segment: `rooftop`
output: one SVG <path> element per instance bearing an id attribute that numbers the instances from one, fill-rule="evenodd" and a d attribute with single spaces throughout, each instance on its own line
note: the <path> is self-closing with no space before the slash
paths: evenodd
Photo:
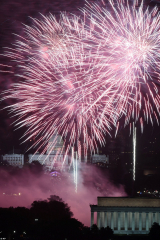
<path id="1" fill-rule="evenodd" d="M 97 202 L 98 202 L 97 206 L 102 206 L 115 207 L 119 206 L 117 207 L 160 207 L 160 199 L 144 198 L 138 198 L 120 197 L 97 197 Z"/>

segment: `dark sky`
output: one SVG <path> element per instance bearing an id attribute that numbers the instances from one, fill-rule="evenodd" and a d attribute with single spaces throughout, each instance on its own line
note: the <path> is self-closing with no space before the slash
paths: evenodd
<path id="1" fill-rule="evenodd" d="M 60 11 L 64 11 L 78 14 L 79 12 L 78 8 L 83 7 L 85 2 L 84 0 L 65 0 L 44 0 L 46 1 L 38 0 L 1 0 L 0 9 L 0 54 L 3 54 L 4 50 L 4 47 L 10 47 L 14 41 L 15 37 L 14 33 L 21 35 L 23 27 L 21 23 L 28 24 L 32 23 L 28 16 L 39 18 L 39 13 L 46 14 L 50 13 L 58 15 Z M 12 149 L 13 144 L 15 148 L 20 148 L 24 151 L 28 145 L 26 144 L 20 145 L 21 142 L 20 137 L 24 134 L 25 129 L 14 131 L 15 128 L 10 124 L 15 120 L 8 115 L 7 110 L 1 110 L 5 107 L 12 103 L 8 100 L 0 103 L 0 150 L 1 148 L 0 154 L 8 151 Z M 149 139 L 159 135 L 159 128 L 155 122 L 154 126 L 145 124 L 144 129 L 144 134 L 141 134 L 140 127 L 137 123 L 138 131 L 138 137 L 142 143 L 150 140 Z M 9 88 L 10 84 L 16 81 L 16 77 L 11 73 L 0 72 L 0 89 L 1 91 L 5 90 Z M 128 141 L 129 132 L 129 128 L 124 129 L 123 122 L 120 127 L 121 133 L 125 135 L 126 141 Z M 12 65 L 9 59 L 1 55 L 0 56 L 0 64 Z M 9 69 L 4 67 L 0 66 L 0 71 L 6 71 Z M 107 135 L 107 144 L 109 144 L 111 138 Z M 113 137 L 114 136 L 115 129 L 112 133 Z M 9 70 L 14 71 L 13 67 Z"/>

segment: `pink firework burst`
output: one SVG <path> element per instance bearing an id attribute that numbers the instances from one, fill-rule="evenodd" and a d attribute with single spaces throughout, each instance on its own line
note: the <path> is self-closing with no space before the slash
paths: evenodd
<path id="1" fill-rule="evenodd" d="M 160 54 L 160 16 L 157 6 L 150 10 L 149 7 L 145 7 L 143 1 L 133 1 L 131 4 L 129 1 L 121 0 L 117 1 L 111 0 L 106 2 L 102 0 L 101 4 L 93 4 L 87 3 L 86 6 L 82 11 L 84 15 L 86 30 L 88 33 L 84 42 L 90 42 L 91 44 L 85 48 L 89 48 L 91 54 L 93 58 L 98 60 L 98 67 L 99 75 L 104 76 L 102 85 L 106 85 L 107 90 L 110 82 L 113 88 L 112 80 L 114 83 L 114 108 L 118 113 L 120 118 L 125 115 L 125 125 L 129 123 L 132 117 L 136 121 L 140 120 L 141 126 L 143 126 L 143 119 L 147 121 L 150 120 L 152 124 L 154 115 L 159 125 L 158 119 L 160 102 L 159 92 Z"/>
<path id="2" fill-rule="evenodd" d="M 5 55 L 11 57 L 18 65 L 18 76 L 22 79 L 6 92 L 4 98 L 11 98 L 16 99 L 16 103 L 9 106 L 11 113 L 18 118 L 15 123 L 17 127 L 27 126 L 28 130 L 24 135 L 26 141 L 33 137 L 38 137 L 34 145 L 38 148 L 45 146 L 49 139 L 56 133 L 60 134 L 64 140 L 64 147 L 68 153 L 72 147 L 76 148 L 80 159 L 82 147 L 86 156 L 89 149 L 93 153 L 97 148 L 97 141 L 101 144 L 105 144 L 105 134 L 109 133 L 112 125 L 119 126 L 118 120 L 125 115 L 125 126 L 132 118 L 136 121 L 140 120 L 142 128 L 144 120 L 153 122 L 153 114 L 158 119 L 160 102 L 159 93 L 159 77 L 160 69 L 159 65 L 160 55 L 160 18 L 158 10 L 156 7 L 151 10 L 143 6 L 143 0 L 139 6 L 137 1 L 130 5 L 128 1 L 116 1 L 110 0 L 106 5 L 104 1 L 100 5 L 87 3 L 86 7 L 82 10 L 83 18 L 61 14 L 59 22 L 51 13 L 48 17 L 42 16 L 41 20 L 33 19 L 33 26 L 25 26 L 25 36 L 19 38 L 12 49 L 8 50 Z M 49 150 L 54 148 L 55 143 L 53 143 Z"/>
<path id="3" fill-rule="evenodd" d="M 84 155 L 87 156 L 87 150 L 94 152 L 97 148 L 97 141 L 101 144 L 105 144 L 105 134 L 110 132 L 111 126 L 118 116 L 114 111 L 113 104 L 114 99 L 113 88 L 114 83 L 107 87 L 107 80 L 105 87 L 100 81 L 105 78 L 99 73 L 97 59 L 92 59 L 92 55 L 89 56 L 90 50 L 83 49 L 84 45 L 83 36 L 88 33 L 85 29 L 82 21 L 77 17 L 68 17 L 62 14 L 58 22 L 52 14 L 47 17 L 43 16 L 41 20 L 33 19 L 33 27 L 25 26 L 25 36 L 19 38 L 14 45 L 14 49 L 9 49 L 5 54 L 18 63 L 18 76 L 20 80 L 11 87 L 5 94 L 4 99 L 9 98 L 16 99 L 17 102 L 8 107 L 13 115 L 17 117 L 15 124 L 17 128 L 27 126 L 28 129 L 24 135 L 25 141 L 35 137 L 37 139 L 33 145 L 38 150 L 44 146 L 44 153 L 47 148 L 45 147 L 49 139 L 55 134 L 61 134 L 64 141 L 63 151 L 66 147 L 68 153 L 73 146 L 78 151 L 79 159 L 81 156 L 81 149 L 84 148 Z M 54 148 L 56 141 L 50 147 L 51 152 Z"/>

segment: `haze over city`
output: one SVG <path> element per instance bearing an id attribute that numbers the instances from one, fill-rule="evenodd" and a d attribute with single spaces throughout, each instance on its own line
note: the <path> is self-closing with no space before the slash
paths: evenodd
<path id="1" fill-rule="evenodd" d="M 1 96 L 0 107 L 0 208 L 19 207 L 24 207 L 32 210 L 34 200 L 40 202 L 49 199 L 48 203 L 56 201 L 67 203 L 75 219 L 88 227 L 93 223 L 98 224 L 98 214 L 95 209 L 94 222 L 91 217 L 91 209 L 102 202 L 97 197 L 160 199 L 160 163 L 159 88 L 159 54 L 155 51 L 152 57 L 148 54 L 151 59 L 155 58 L 153 62 L 146 57 L 150 41 L 150 37 L 146 29 L 147 41 L 145 47 L 140 44 L 139 51 L 135 50 L 140 41 L 130 46 L 129 41 L 134 42 L 134 38 L 130 32 L 133 26 L 129 21 L 130 11 L 126 9 L 126 15 L 121 14 L 122 21 L 118 31 L 108 34 L 108 28 L 118 26 L 118 22 L 111 23 L 107 13 L 102 8 L 108 7 L 112 17 L 116 13 L 114 6 L 121 4 L 132 6 L 134 1 L 114 1 L 113 7 L 108 1 L 87 1 L 79 0 L 75 1 L 53 0 L 31 0 L 27 1 L 19 0 L 2 1 L 0 8 L 0 81 Z M 144 9 L 157 7 L 151 15 L 159 20 L 158 12 L 160 5 L 158 1 L 145 0 L 143 5 Z M 147 9 L 143 17 L 148 20 L 158 37 L 159 31 L 150 19 Z M 52 22 L 54 25 L 55 34 L 47 28 Z M 101 22 L 101 15 L 109 25 L 104 27 Z M 128 31 L 124 30 L 125 22 L 125 16 L 128 21 Z M 155 37 L 152 44 L 159 47 L 159 37 L 156 43 Z M 140 8 L 142 1 L 137 1 L 135 9 Z M 27 30 L 32 41 L 26 40 Z M 139 24 L 138 20 L 143 13 L 134 16 Z M 108 53 L 104 51 L 103 45 L 108 47 Z M 133 67 L 127 63 L 131 58 Z M 99 11 L 94 20 L 90 15 L 95 15 Z M 143 59 L 147 63 L 142 63 L 141 54 Z M 63 200 L 57 200 L 56 195 Z M 39 33 L 39 39 L 35 37 Z M 123 53 L 123 47 L 127 51 Z M 125 70 L 128 66 L 131 70 Z M 124 84 L 128 76 L 128 82 Z M 119 229 L 117 224 L 115 231 Z M 39 69 L 35 67 L 40 64 Z M 51 81 L 53 75 L 53 86 Z M 124 40 L 125 36 L 128 41 Z"/>

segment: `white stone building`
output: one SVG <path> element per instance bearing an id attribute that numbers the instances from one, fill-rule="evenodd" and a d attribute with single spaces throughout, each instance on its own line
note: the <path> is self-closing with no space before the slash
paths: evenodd
<path id="1" fill-rule="evenodd" d="M 2 155 L 2 159 L 3 161 L 7 161 L 10 165 L 14 166 L 18 166 L 18 167 L 22 168 L 24 164 L 24 155 L 22 154 L 16 154 L 12 153 L 14 154 L 8 154 Z"/>
<path id="2" fill-rule="evenodd" d="M 61 136 L 57 134 L 56 134 L 52 136 L 48 142 L 46 154 L 30 154 L 28 155 L 29 163 L 33 162 L 34 161 L 38 161 L 43 165 L 49 170 L 53 168 L 57 170 L 64 169 L 67 165 L 68 167 L 68 156 L 66 156 L 64 151 L 63 144 L 63 140 Z"/>
<path id="3" fill-rule="evenodd" d="M 37 161 L 41 164 L 45 166 L 46 168 L 51 169 L 54 167 L 54 168 L 58 170 L 59 169 L 64 168 L 62 167 L 68 165 L 68 157 L 67 155 L 65 159 L 64 160 L 64 155 L 62 154 L 55 155 L 53 154 L 48 155 L 46 154 L 30 154 L 28 155 L 29 163 L 32 163 L 33 161 Z"/>
<path id="4" fill-rule="evenodd" d="M 97 221 L 96 221 L 98 228 L 110 226 L 109 227 L 113 230 L 115 234 L 148 234 L 149 230 L 155 221 L 160 224 L 160 199 L 144 198 L 129 198 L 119 197 L 115 198 L 105 197 L 98 197 L 98 205 L 90 205 L 91 211 L 91 227 L 95 223 L 94 218 L 94 212 L 97 212 Z"/>
<path id="5" fill-rule="evenodd" d="M 64 143 L 62 137 L 58 134 L 54 134 L 50 139 L 48 142 L 47 149 L 47 154 L 54 154 L 54 156 L 57 152 L 62 153 L 63 149 L 63 145 Z"/>

